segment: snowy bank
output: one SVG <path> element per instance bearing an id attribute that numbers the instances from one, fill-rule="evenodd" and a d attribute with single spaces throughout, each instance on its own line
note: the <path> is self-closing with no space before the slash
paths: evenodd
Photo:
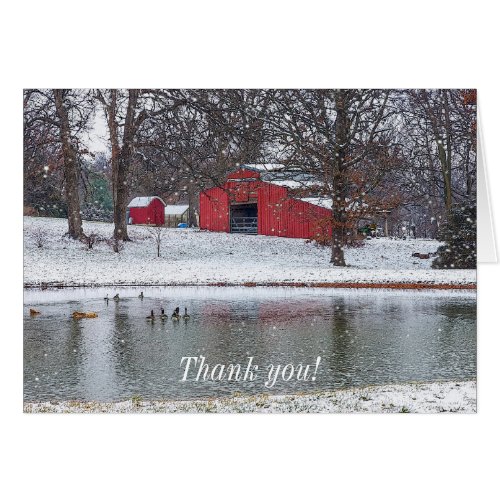
<path id="1" fill-rule="evenodd" d="M 24 412 L 29 413 L 205 413 L 209 412 L 218 413 L 439 413 L 443 412 L 466 413 L 476 413 L 476 381 L 463 381 L 461 382 L 442 382 L 386 385 L 297 395 L 277 396 L 264 395 L 189 401 L 143 401 L 139 398 L 120 402 L 109 403 L 64 401 L 55 402 L 24 403 Z"/>
<path id="2" fill-rule="evenodd" d="M 399 296 L 406 298 L 413 297 L 418 300 L 426 297 L 430 299 L 447 297 L 456 300 L 460 298 L 468 299 L 475 298 L 475 290 L 431 289 L 418 290 L 354 288 L 293 287 L 248 287 L 244 286 L 222 287 L 210 287 L 202 286 L 175 286 L 175 296 L 177 301 L 210 299 L 223 301 L 232 300 L 250 301 L 257 300 L 279 300 L 284 301 L 302 299 L 309 297 L 347 297 L 376 296 L 384 300 L 384 297 L 393 298 Z M 119 293 L 121 299 L 136 299 L 142 291 L 146 298 L 164 299 L 172 294 L 170 287 L 158 286 L 149 286 L 146 291 L 142 286 L 111 287 L 101 286 L 97 287 L 51 288 L 44 290 L 37 288 L 30 288 L 25 290 L 23 300 L 25 306 L 39 306 L 43 304 L 73 301 L 101 299 Z"/>
<path id="3" fill-rule="evenodd" d="M 435 252 L 440 243 L 434 240 L 393 240 L 385 238 L 368 240 L 363 247 L 346 249 L 347 268 L 336 268 L 329 263 L 330 249 L 317 246 L 304 240 L 264 236 L 204 232 L 196 230 L 165 229 L 161 247 L 161 258 L 156 257 L 156 248 L 146 227 L 133 226 L 129 228 L 129 234 L 133 241 L 125 244 L 122 252 L 116 253 L 104 242 L 96 244 L 90 251 L 83 243 L 64 238 L 68 222 L 64 219 L 24 217 L 24 286 L 182 285 L 247 284 L 265 285 L 270 284 L 383 284 L 406 283 L 410 284 L 467 286 L 476 284 L 476 270 L 431 270 L 432 259 L 413 258 L 411 254 Z M 93 232 L 104 238 L 110 238 L 113 231 L 112 223 L 83 222 L 86 234 Z M 41 239 L 41 248 L 37 245 Z"/>

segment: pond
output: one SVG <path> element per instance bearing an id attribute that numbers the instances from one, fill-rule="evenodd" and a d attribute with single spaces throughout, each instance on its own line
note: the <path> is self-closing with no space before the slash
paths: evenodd
<path id="1" fill-rule="evenodd" d="M 116 401 L 138 396 L 144 399 L 182 399 L 260 393 L 282 394 L 401 382 L 471 379 L 476 377 L 476 294 L 462 291 L 424 291 L 418 292 L 367 290 L 269 288 L 155 287 L 25 291 L 24 346 L 24 401 L 75 400 Z M 181 358 L 187 356 L 204 356 L 208 365 L 240 363 L 245 367 L 248 357 L 263 368 L 271 364 L 314 364 L 321 357 L 315 380 L 279 379 L 271 389 L 264 386 L 264 371 L 261 380 L 196 382 L 190 378 L 182 382 L 185 365 L 181 366 Z M 169 316 L 176 306 L 188 308 L 190 320 L 173 321 Z M 162 306 L 168 314 L 168 319 L 151 322 L 146 319 L 152 308 L 158 314 Z M 74 320 L 71 315 L 75 311 L 94 311 L 98 318 Z M 110 298 L 116 293 L 120 293 L 120 301 L 102 299 L 108 293 Z M 30 317 L 29 307 L 40 311 L 41 315 Z M 144 300 L 138 297 L 143 290 Z"/>

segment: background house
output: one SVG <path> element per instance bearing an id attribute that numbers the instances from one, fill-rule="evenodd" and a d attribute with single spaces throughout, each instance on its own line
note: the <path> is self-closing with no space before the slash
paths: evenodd
<path id="1" fill-rule="evenodd" d="M 165 219 L 164 212 L 165 204 L 162 199 L 156 196 L 150 196 L 148 197 L 136 197 L 128 204 L 127 211 L 127 222 L 130 224 L 141 224 L 164 225 Z"/>
<path id="2" fill-rule="evenodd" d="M 177 227 L 179 223 L 185 223 L 189 224 L 189 204 L 180 204 L 178 205 L 166 205 L 164 209 L 165 221 L 165 225 L 168 227 Z"/>

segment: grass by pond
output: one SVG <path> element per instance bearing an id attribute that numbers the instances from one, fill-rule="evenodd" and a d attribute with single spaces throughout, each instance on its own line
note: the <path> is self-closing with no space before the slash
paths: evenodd
<path id="1" fill-rule="evenodd" d="M 65 401 L 61 402 L 26 403 L 23 410 L 27 413 L 448 413 L 476 413 L 476 381 L 462 381 L 460 382 L 449 382 L 389 385 L 366 387 L 346 390 L 282 396 L 259 395 L 243 397 L 221 398 L 191 401 L 147 401 L 137 396 L 126 401 L 110 403 Z"/>

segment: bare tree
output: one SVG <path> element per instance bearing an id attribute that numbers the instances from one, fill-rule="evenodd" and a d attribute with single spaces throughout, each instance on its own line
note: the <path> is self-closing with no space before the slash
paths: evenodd
<path id="1" fill-rule="evenodd" d="M 395 111 L 388 105 L 391 92 L 379 90 L 351 90 L 292 90 L 276 91 L 266 117 L 267 124 L 272 133 L 273 140 L 270 148 L 276 149 L 272 154 L 273 160 L 284 164 L 290 172 L 299 172 L 303 174 L 304 186 L 313 195 L 325 197 L 330 201 L 332 209 L 331 222 L 332 229 L 331 248 L 331 263 L 337 266 L 345 266 L 344 248 L 347 233 L 354 225 L 351 219 L 367 205 L 366 199 L 380 184 L 397 159 L 397 151 L 389 140 L 393 128 L 388 126 L 388 119 Z"/>
<path id="2" fill-rule="evenodd" d="M 153 240 L 155 244 L 157 253 L 157 257 L 161 257 L 161 244 L 163 239 L 164 233 L 164 226 L 156 226 L 152 227 L 148 227 L 147 230 Z"/>
<path id="3" fill-rule="evenodd" d="M 472 196 L 475 191 L 476 163 L 476 133 L 475 126 L 476 110 L 475 99 L 468 98 L 471 91 L 456 89 L 437 89 L 431 90 L 421 89 L 406 91 L 407 101 L 403 114 L 407 131 L 407 157 L 412 159 L 412 163 L 407 170 L 408 174 L 420 170 L 424 172 L 427 182 L 422 182 L 418 185 L 428 193 L 430 183 L 435 186 L 446 212 L 448 212 L 453 204 L 463 198 Z"/>
<path id="4" fill-rule="evenodd" d="M 93 249 L 94 245 L 102 241 L 102 239 L 99 235 L 99 234 L 93 231 L 86 235 L 84 239 L 87 244 L 87 248 L 90 250 Z"/>
<path id="5" fill-rule="evenodd" d="M 87 130 L 93 109 L 89 100 L 89 92 L 85 90 L 65 89 L 34 89 L 25 91 L 24 106 L 25 118 L 24 122 L 25 132 L 25 141 L 34 140 L 35 144 L 25 144 L 25 151 L 30 149 L 36 151 L 42 149 L 52 152 L 52 159 L 57 165 L 57 155 L 61 160 L 63 172 L 64 192 L 68 221 L 68 234 L 71 238 L 78 239 L 83 238 L 82 219 L 81 221 L 79 188 L 81 155 L 86 152 L 81 143 L 81 134 Z M 45 179 L 50 169 L 50 165 L 43 165 Z M 28 159 L 27 166 L 31 163 Z"/>
<path id="6" fill-rule="evenodd" d="M 171 150 L 174 143 L 172 124 L 175 116 L 183 116 L 182 106 L 185 105 L 185 97 L 177 91 L 142 89 L 109 89 L 95 91 L 95 97 L 102 106 L 108 127 L 111 152 L 111 162 L 113 190 L 115 237 L 125 241 L 129 240 L 126 217 L 126 209 L 129 198 L 131 183 L 131 175 L 135 171 L 140 172 L 141 179 L 147 171 L 153 169 L 157 172 L 159 164 L 163 171 L 173 165 L 166 160 L 171 158 Z M 181 169 L 178 163 L 172 170 Z M 137 185 L 138 191 L 142 187 Z"/>
<path id="7" fill-rule="evenodd" d="M 69 236 L 75 239 L 82 238 L 83 234 L 82 223 L 80 211 L 79 182 L 80 171 L 76 146 L 72 140 L 71 127 L 69 113 L 69 106 L 68 91 L 64 89 L 53 89 L 55 108 L 59 123 L 59 132 L 62 149 L 62 154 L 64 162 L 64 173 L 66 200 L 68 215 L 68 230 Z"/>
<path id="8" fill-rule="evenodd" d="M 166 197 L 173 195 L 190 199 L 195 198 L 197 191 L 223 182 L 227 172 L 239 164 L 257 159 L 258 149 L 256 138 L 258 134 L 254 133 L 255 124 L 249 112 L 253 101 L 256 101 L 263 91 L 227 90 L 175 90 L 161 89 L 151 94 L 151 98 L 154 103 L 154 111 L 150 110 L 144 124 L 137 152 L 141 160 L 132 176 L 131 183 L 139 190 L 161 193 Z M 254 93 L 252 99 L 248 96 L 250 92 Z"/>
<path id="9" fill-rule="evenodd" d="M 32 232 L 32 236 L 37 248 L 43 248 L 47 241 L 47 236 L 45 231 L 43 227 L 36 227 Z"/>
<path id="10" fill-rule="evenodd" d="M 102 106 L 105 115 L 108 128 L 111 152 L 111 162 L 114 212 L 114 238 L 125 241 L 129 240 L 127 229 L 126 212 L 129 197 L 128 174 L 135 154 L 137 137 L 141 126 L 147 116 L 145 108 L 141 107 L 140 98 L 143 92 L 138 89 L 121 90 L 117 89 L 108 89 L 106 90 L 97 90 L 94 94 Z"/>

